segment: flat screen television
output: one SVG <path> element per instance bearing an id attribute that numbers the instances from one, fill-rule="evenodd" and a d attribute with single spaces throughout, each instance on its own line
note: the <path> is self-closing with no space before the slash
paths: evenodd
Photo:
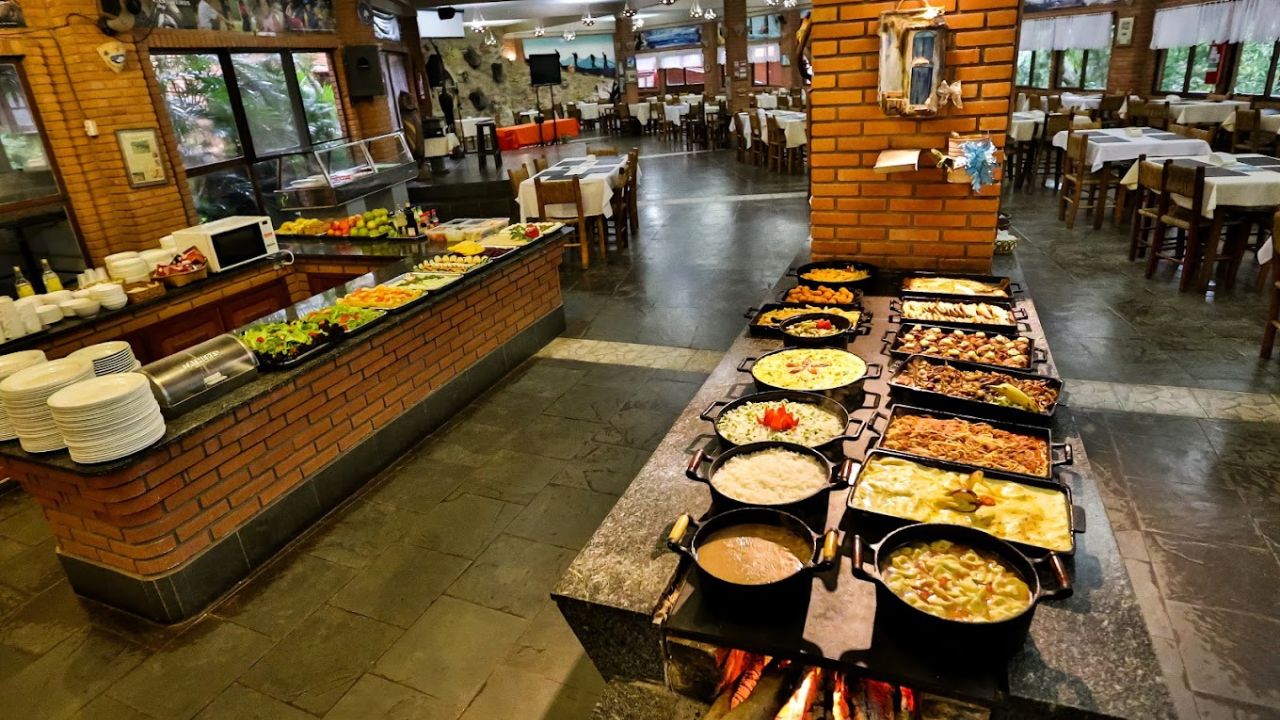
<path id="1" fill-rule="evenodd" d="M 529 65 L 532 85 L 536 86 L 545 85 L 557 85 L 561 83 L 561 71 L 560 56 L 554 53 L 528 55 L 527 60 Z"/>
<path id="2" fill-rule="evenodd" d="M 418 10 L 417 19 L 420 38 L 461 38 L 466 36 L 466 29 L 464 25 L 464 14 L 460 11 L 456 12 L 450 20 L 442 20 L 437 10 Z"/>

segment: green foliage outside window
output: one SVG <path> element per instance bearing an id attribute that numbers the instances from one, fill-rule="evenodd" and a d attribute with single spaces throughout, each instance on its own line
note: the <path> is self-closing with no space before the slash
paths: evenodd
<path id="1" fill-rule="evenodd" d="M 1088 51 L 1088 61 L 1085 69 L 1083 87 L 1087 90 L 1105 90 L 1107 86 L 1111 56 L 1111 50 L 1109 46 L 1101 49 L 1092 49 Z"/>
<path id="2" fill-rule="evenodd" d="M 1269 94 L 1266 86 L 1267 76 L 1271 66 L 1276 43 L 1269 42 L 1263 43 L 1247 42 L 1240 45 L 1240 55 L 1237 67 L 1233 90 L 1236 93 L 1255 95 L 1264 95 Z"/>

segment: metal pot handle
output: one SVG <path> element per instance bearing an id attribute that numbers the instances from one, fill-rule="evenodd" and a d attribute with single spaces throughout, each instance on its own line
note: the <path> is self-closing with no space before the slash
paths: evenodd
<path id="1" fill-rule="evenodd" d="M 1029 323 L 1020 321 L 1015 324 L 1015 327 L 1017 332 L 1024 335 L 1029 333 L 1033 330 Z"/>
<path id="2" fill-rule="evenodd" d="M 837 530 L 831 528 L 822 537 L 822 541 L 816 550 L 815 557 L 811 563 L 812 569 L 819 571 L 828 569 L 834 565 L 838 556 L 839 536 Z"/>
<path id="3" fill-rule="evenodd" d="M 876 439 L 882 437 L 887 427 L 887 422 L 890 411 L 887 410 L 873 415 L 867 423 L 867 430 Z M 882 428 L 877 427 L 877 421 L 882 419 L 886 420 L 886 427 Z"/>
<path id="4" fill-rule="evenodd" d="M 856 492 L 857 483 L 859 479 L 859 475 L 858 474 L 863 464 L 859 461 L 848 459 L 853 465 L 849 477 L 850 478 L 849 482 L 851 489 L 852 487 L 851 495 L 852 497 L 852 492 Z"/>
<path id="5" fill-rule="evenodd" d="M 1034 347 L 1032 353 L 1032 358 L 1031 360 L 1032 364 L 1043 364 L 1048 362 L 1048 352 L 1042 347 Z"/>
<path id="6" fill-rule="evenodd" d="M 747 357 L 742 360 L 737 367 L 737 372 L 749 373 L 753 369 L 755 362 L 759 359 L 756 357 Z"/>
<path id="7" fill-rule="evenodd" d="M 720 412 L 713 416 L 712 417 L 711 412 L 718 407 L 723 408 L 728 405 L 730 401 L 717 400 L 709 404 L 705 410 L 700 413 L 699 418 L 704 421 L 715 423 L 718 419 Z"/>
<path id="8" fill-rule="evenodd" d="M 748 308 L 743 316 L 746 319 L 752 319 L 761 309 L 760 307 L 752 306 Z"/>
<path id="9" fill-rule="evenodd" d="M 888 329 L 884 331 L 881 340 L 881 342 L 886 345 L 890 343 L 897 334 L 898 330 L 892 329 Z"/>
<path id="10" fill-rule="evenodd" d="M 835 442 L 856 441 L 861 437 L 867 425 L 867 421 L 857 418 L 851 418 L 844 434 L 835 437 L 829 442 Z M 857 430 L 849 430 L 856 425 Z"/>
<path id="11" fill-rule="evenodd" d="M 1020 282 L 1010 282 L 1008 287 L 1011 294 L 1021 294 L 1025 292 L 1024 288 Z"/>
<path id="12" fill-rule="evenodd" d="M 692 549 L 684 544 L 684 539 L 690 527 L 696 531 L 699 526 L 687 513 L 679 516 L 673 524 L 667 538 L 667 546 L 672 550 L 693 559 Z"/>
<path id="13" fill-rule="evenodd" d="M 1051 458 L 1052 466 L 1068 466 L 1073 464 L 1073 447 L 1068 443 L 1055 443 L 1051 448 L 1051 453 L 1056 450 L 1061 450 L 1062 454 L 1061 458 Z"/>
<path id="14" fill-rule="evenodd" d="M 874 581 L 878 579 L 877 574 L 867 570 L 864 565 L 866 550 L 868 546 L 860 535 L 854 534 L 852 540 L 852 572 L 854 576 L 867 581 Z"/>
<path id="15" fill-rule="evenodd" d="M 1058 587 L 1052 590 L 1047 590 L 1042 586 L 1041 591 L 1035 601 L 1064 599 L 1072 596 L 1074 589 L 1071 580 L 1061 556 L 1056 553 L 1051 553 L 1032 562 L 1035 566 L 1047 562 L 1052 573 L 1057 583 Z"/>
<path id="16" fill-rule="evenodd" d="M 852 458 L 847 458 L 841 462 L 835 474 L 833 486 L 837 488 L 847 487 L 852 479 L 857 466 L 856 462 Z"/>
<path id="17" fill-rule="evenodd" d="M 1027 320 L 1029 317 L 1028 312 L 1025 308 L 1017 307 L 1014 309 L 1013 316 L 1018 320 Z"/>
<path id="18" fill-rule="evenodd" d="M 883 397 L 883 394 L 872 391 L 864 391 L 863 404 L 856 410 L 873 410 L 878 408 Z"/>
<path id="19" fill-rule="evenodd" d="M 713 462 L 716 458 L 708 456 L 704 449 L 699 449 L 692 456 L 686 468 L 686 476 L 690 479 L 709 484 L 709 478 L 702 477 L 699 473 L 700 468 L 703 463 L 708 461 Z"/>
<path id="20" fill-rule="evenodd" d="M 877 363 L 867 364 L 866 375 L 865 373 L 863 380 L 880 380 L 883 374 L 883 366 Z"/>

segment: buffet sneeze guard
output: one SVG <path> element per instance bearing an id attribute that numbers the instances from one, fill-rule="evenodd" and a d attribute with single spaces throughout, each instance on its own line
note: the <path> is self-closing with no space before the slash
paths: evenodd
<path id="1" fill-rule="evenodd" d="M 233 335 L 223 334 L 145 366 L 142 371 L 149 379 L 152 390 L 166 417 L 173 417 L 205 404 L 247 383 L 256 377 L 258 364 L 255 355 Z"/>

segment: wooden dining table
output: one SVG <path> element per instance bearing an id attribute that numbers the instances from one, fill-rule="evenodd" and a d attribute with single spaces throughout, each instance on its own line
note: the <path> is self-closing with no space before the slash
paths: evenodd
<path id="1" fill-rule="evenodd" d="M 567 158 L 521 182 L 517 199 L 522 222 L 539 215 L 539 210 L 535 179 L 550 180 L 565 180 L 578 177 L 581 189 L 584 215 L 588 217 L 602 215 L 606 218 L 613 217 L 612 200 L 614 193 L 621 185 L 623 171 L 628 161 L 628 156 L 617 156 Z M 551 216 L 564 217 L 576 215 L 576 209 L 569 206 L 552 205 L 547 208 Z"/>

